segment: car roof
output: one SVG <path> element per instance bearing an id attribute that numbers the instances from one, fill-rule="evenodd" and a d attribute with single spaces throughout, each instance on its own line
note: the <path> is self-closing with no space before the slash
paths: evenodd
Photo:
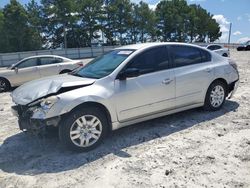
<path id="1" fill-rule="evenodd" d="M 223 46 L 219 44 L 211 44 L 207 45 L 207 47 L 212 46 L 219 46 L 223 48 Z"/>
<path id="2" fill-rule="evenodd" d="M 61 58 L 68 61 L 74 61 L 72 60 L 71 59 L 60 56 L 54 55 L 38 55 L 36 56 L 32 56 L 24 58 L 17 62 L 18 63 L 13 64 L 13 66 L 15 66 L 24 61 L 25 60 L 31 59 L 34 58 L 48 57 Z"/>
<path id="3" fill-rule="evenodd" d="M 50 57 L 61 58 L 67 60 L 71 60 L 71 59 L 64 57 L 56 55 L 39 55 L 35 56 L 31 56 L 23 59 L 37 58 L 46 57 Z"/>
<path id="4" fill-rule="evenodd" d="M 154 42 L 152 43 L 144 43 L 136 44 L 128 45 L 116 48 L 114 48 L 120 50 L 125 49 L 123 50 L 127 49 L 136 50 L 148 48 L 153 47 L 165 45 L 177 45 L 190 46 L 202 48 L 200 46 L 192 44 L 187 43 L 175 42 Z"/>

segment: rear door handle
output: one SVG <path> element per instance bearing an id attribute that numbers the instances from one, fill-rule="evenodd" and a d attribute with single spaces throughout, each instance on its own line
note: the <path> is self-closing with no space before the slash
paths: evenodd
<path id="1" fill-rule="evenodd" d="M 166 85 L 171 83 L 173 80 L 173 79 L 168 78 L 162 81 L 162 83 Z"/>
<path id="2" fill-rule="evenodd" d="M 212 69 L 211 68 L 207 68 L 203 71 L 210 73 Z"/>

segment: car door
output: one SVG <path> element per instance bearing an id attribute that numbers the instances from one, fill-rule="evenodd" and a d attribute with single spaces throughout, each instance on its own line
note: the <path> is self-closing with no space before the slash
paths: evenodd
<path id="1" fill-rule="evenodd" d="M 40 74 L 38 68 L 38 59 L 36 58 L 29 58 L 31 59 L 26 59 L 17 64 L 14 68 L 13 66 L 13 71 L 15 71 L 12 82 L 15 83 L 12 85 L 16 86 L 20 85 L 26 82 L 40 78 Z"/>
<path id="2" fill-rule="evenodd" d="M 43 77 L 59 74 L 61 69 L 60 61 L 61 63 L 62 61 L 62 59 L 61 58 L 47 57 L 41 57 L 39 58 L 39 62 L 40 64 L 39 69 L 41 76 L 42 77 Z"/>
<path id="3" fill-rule="evenodd" d="M 194 104 L 203 103 L 204 101 L 204 96 L 207 90 L 207 89 L 213 78 L 213 66 L 211 62 L 211 54 L 208 52 L 202 49 L 190 46 L 178 45 L 171 45 L 170 50 L 173 63 L 176 83 L 176 108 L 182 107 Z"/>
<path id="4" fill-rule="evenodd" d="M 175 88 L 174 76 L 173 71 L 170 67 L 168 53 L 167 48 L 164 46 L 160 47 L 155 47 L 151 49 L 145 51 L 133 58 L 127 65 L 123 70 L 130 69 L 138 69 L 140 72 L 140 76 L 136 77 L 128 78 L 124 80 L 116 79 L 115 82 L 115 101 L 118 120 L 121 122 L 127 121 L 153 114 L 159 112 L 174 108 Z"/>

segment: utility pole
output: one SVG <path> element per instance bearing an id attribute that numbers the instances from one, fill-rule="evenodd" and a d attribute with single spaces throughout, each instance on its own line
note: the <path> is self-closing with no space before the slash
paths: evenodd
<path id="1" fill-rule="evenodd" d="M 230 44 L 231 33 L 232 23 L 230 23 L 229 34 L 228 40 L 228 44 Z"/>
<path id="2" fill-rule="evenodd" d="M 67 46 L 67 35 L 66 37 L 67 33 L 65 25 L 65 22 L 63 25 L 64 41 L 64 47 L 66 50 Z"/>

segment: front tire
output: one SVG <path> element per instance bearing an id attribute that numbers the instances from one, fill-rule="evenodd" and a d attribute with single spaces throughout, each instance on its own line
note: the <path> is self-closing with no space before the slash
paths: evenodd
<path id="1" fill-rule="evenodd" d="M 88 108 L 79 108 L 70 113 L 69 116 L 64 119 L 59 127 L 59 137 L 61 142 L 68 148 L 75 151 L 88 151 L 93 149 L 100 145 L 103 140 L 107 134 L 108 130 L 108 122 L 104 112 L 96 107 L 90 107 Z"/>
<path id="2" fill-rule="evenodd" d="M 226 84 L 224 82 L 220 81 L 215 81 L 210 85 L 206 94 L 205 102 L 204 107 L 205 110 L 211 111 L 215 111 L 220 109 L 223 105 L 225 101 L 226 95 L 227 97 L 227 93 Z"/>
<path id="3" fill-rule="evenodd" d="M 5 92 L 10 90 L 10 85 L 9 81 L 3 78 L 0 78 L 0 92 Z"/>

